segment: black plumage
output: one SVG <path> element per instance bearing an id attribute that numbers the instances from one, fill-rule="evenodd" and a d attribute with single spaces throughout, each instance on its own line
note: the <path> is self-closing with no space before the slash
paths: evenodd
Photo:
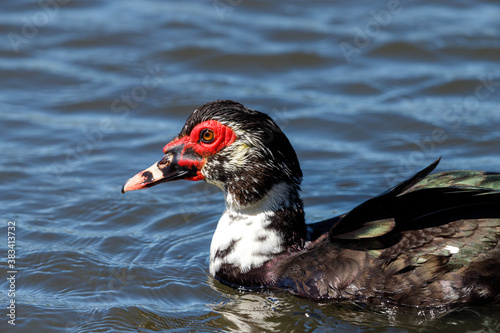
<path id="1" fill-rule="evenodd" d="M 224 100 L 208 103 L 198 109 L 190 116 L 176 140 L 189 137 L 195 126 L 213 120 L 230 128 L 236 133 L 236 140 L 216 153 L 203 158 L 202 169 L 198 170 L 207 182 L 215 184 L 224 191 L 226 202 L 226 211 L 220 221 L 211 247 L 211 273 L 221 282 L 232 286 L 256 289 L 287 290 L 301 296 L 321 302 L 345 301 L 377 305 L 386 304 L 419 307 L 455 306 L 471 304 L 500 303 L 500 174 L 475 171 L 453 171 L 429 175 L 438 164 L 439 160 L 393 188 L 365 202 L 343 215 L 306 226 L 302 202 L 299 195 L 302 173 L 296 154 L 287 138 L 272 119 L 264 113 L 249 109 L 236 102 Z M 181 153 L 188 149 L 181 145 L 166 151 L 170 165 L 157 165 L 161 172 L 151 168 L 137 175 L 124 186 L 124 191 L 148 187 L 172 179 L 179 179 Z M 152 174 L 163 174 L 171 178 L 153 179 Z M 230 229 L 233 234 L 225 234 L 218 227 Z M 191 146 L 189 154 L 195 154 L 195 141 Z M 243 230 L 251 230 L 255 235 L 249 235 Z"/>
<path id="2" fill-rule="evenodd" d="M 321 301 L 334 300 L 346 300 L 374 304 L 395 304 L 419 307 L 451 306 L 500 302 L 500 248 L 498 242 L 500 238 L 500 192 L 478 185 L 471 188 L 462 186 L 432 187 L 428 184 L 423 186 L 418 181 L 435 167 L 436 162 L 427 169 L 391 190 L 360 205 L 342 217 L 332 221 L 333 228 L 299 253 L 277 262 L 277 286 L 285 286 L 300 295 Z M 500 179 L 498 174 L 471 173 L 471 177 L 493 177 Z M 452 172 L 440 174 L 434 177 L 452 177 Z"/>

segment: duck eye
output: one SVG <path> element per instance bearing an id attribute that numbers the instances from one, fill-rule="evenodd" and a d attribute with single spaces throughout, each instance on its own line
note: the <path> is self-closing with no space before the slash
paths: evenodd
<path id="1" fill-rule="evenodd" d="M 200 140 L 204 143 L 210 143 L 214 141 L 215 135 L 213 131 L 209 129 L 203 129 L 200 134 Z"/>

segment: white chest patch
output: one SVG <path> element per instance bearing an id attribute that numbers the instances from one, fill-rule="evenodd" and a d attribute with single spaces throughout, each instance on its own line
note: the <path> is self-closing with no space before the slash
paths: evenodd
<path id="1" fill-rule="evenodd" d="M 273 213 L 261 213 L 251 216 L 247 216 L 226 210 L 220 219 L 212 239 L 210 254 L 210 272 L 213 276 L 218 271 L 221 265 L 226 263 L 239 267 L 242 273 L 248 272 L 253 267 L 258 267 L 278 253 L 282 251 L 282 237 L 277 232 L 266 228 Z"/>
<path id="2" fill-rule="evenodd" d="M 278 184 L 256 205 L 250 208 L 240 207 L 231 205 L 231 194 L 226 194 L 226 209 L 219 221 L 215 232 L 212 239 L 210 254 L 210 273 L 214 276 L 223 264 L 230 264 L 240 268 L 242 273 L 248 272 L 251 268 L 258 267 L 278 254 L 283 251 L 283 237 L 278 231 L 267 227 L 271 222 L 274 215 L 273 209 L 281 205 L 287 197 L 288 191 L 288 187 L 284 184 Z"/>

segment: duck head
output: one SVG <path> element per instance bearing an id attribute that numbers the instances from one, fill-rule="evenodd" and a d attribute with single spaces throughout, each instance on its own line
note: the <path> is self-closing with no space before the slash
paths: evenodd
<path id="1" fill-rule="evenodd" d="M 259 201 L 277 184 L 284 183 L 299 190 L 302 174 L 297 157 L 289 141 L 269 115 L 249 109 L 234 101 L 223 100 L 205 104 L 193 112 L 186 122 L 179 135 L 163 147 L 164 156 L 150 167 L 140 172 L 128 180 L 122 189 L 123 193 L 153 186 L 165 182 L 183 179 L 194 181 L 203 180 L 220 188 L 227 195 L 231 196 L 230 204 L 246 206 Z"/>

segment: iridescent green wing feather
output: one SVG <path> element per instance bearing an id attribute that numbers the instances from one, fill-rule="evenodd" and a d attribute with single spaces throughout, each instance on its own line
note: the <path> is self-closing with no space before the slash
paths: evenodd
<path id="1" fill-rule="evenodd" d="M 424 188 L 453 187 L 476 189 L 487 189 L 500 191 L 500 173 L 493 173 L 481 171 L 475 171 L 465 170 L 463 171 L 457 171 L 443 172 L 431 175 L 425 178 L 418 183 L 411 189 L 412 191 Z"/>

